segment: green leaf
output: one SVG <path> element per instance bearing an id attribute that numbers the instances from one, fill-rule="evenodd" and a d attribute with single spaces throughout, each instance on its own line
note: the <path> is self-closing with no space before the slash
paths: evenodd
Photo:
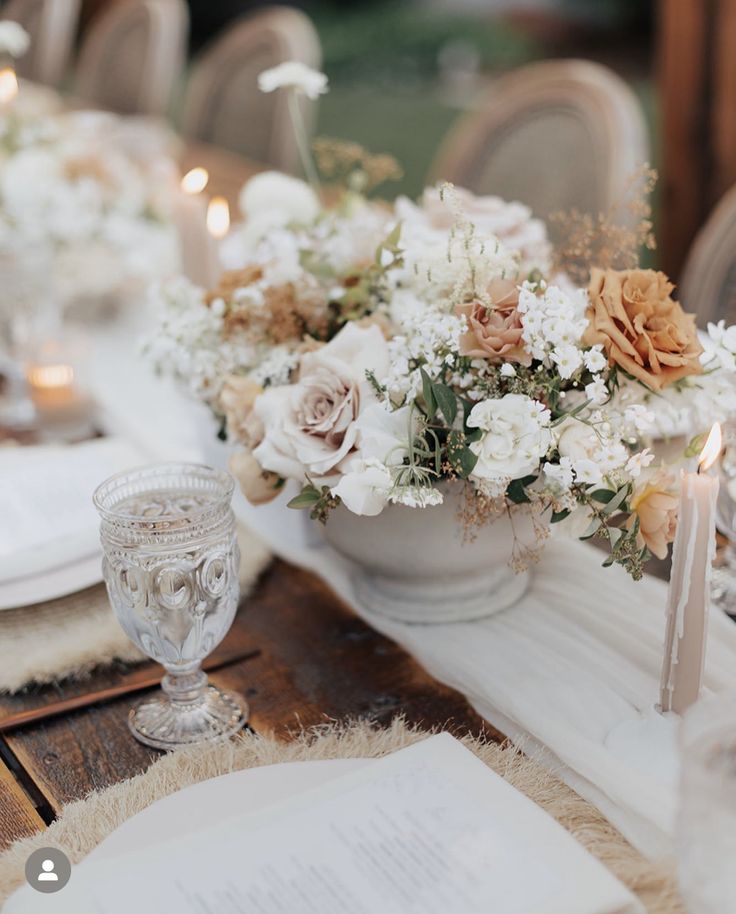
<path id="1" fill-rule="evenodd" d="M 424 368 L 420 368 L 420 373 L 422 381 L 422 390 L 427 410 L 427 414 L 429 418 L 432 418 L 435 414 L 437 410 L 437 404 L 432 389 L 432 383 Z"/>
<path id="2" fill-rule="evenodd" d="M 615 490 L 595 490 L 590 497 L 594 500 L 604 504 L 608 504 L 613 499 L 616 494 Z"/>
<path id="3" fill-rule="evenodd" d="M 457 401 L 455 393 L 448 386 L 437 383 L 432 386 L 432 391 L 436 401 L 448 425 L 452 425 L 457 414 Z"/>
<path id="4" fill-rule="evenodd" d="M 602 525 L 602 523 L 599 518 L 595 517 L 591 522 L 589 526 L 580 538 L 581 540 L 585 540 L 591 538 L 599 530 Z"/>
<path id="5" fill-rule="evenodd" d="M 629 495 L 629 487 L 624 485 L 616 494 L 614 498 L 610 500 L 605 508 L 604 507 L 603 513 L 608 516 L 612 515 L 615 511 L 619 509 Z"/>
<path id="6" fill-rule="evenodd" d="M 553 511 L 551 515 L 550 523 L 553 524 L 558 523 L 562 521 L 568 517 L 571 513 L 569 509 L 565 509 L 560 511 Z"/>
<path id="7" fill-rule="evenodd" d="M 455 462 L 455 467 L 458 473 L 464 478 L 468 478 L 473 471 L 477 463 L 478 457 L 470 448 L 463 448 L 457 455 Z"/>
<path id="8" fill-rule="evenodd" d="M 317 488 L 311 485 L 306 485 L 299 494 L 290 500 L 287 505 L 289 508 L 298 509 L 311 508 L 321 499 L 321 494 Z"/>
<path id="9" fill-rule="evenodd" d="M 506 494 L 511 501 L 516 504 L 528 503 L 530 500 L 525 490 L 524 480 L 520 479 L 512 481 L 508 486 Z"/>

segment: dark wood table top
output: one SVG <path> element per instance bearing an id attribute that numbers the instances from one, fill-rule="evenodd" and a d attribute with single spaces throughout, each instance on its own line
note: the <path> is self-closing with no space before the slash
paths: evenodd
<path id="1" fill-rule="evenodd" d="M 386 723 L 397 714 L 425 727 L 441 727 L 457 734 L 470 733 L 500 738 L 459 693 L 436 682 L 401 648 L 366 625 L 315 576 L 276 559 L 243 604 L 225 644 L 261 649 L 258 655 L 210 675 L 214 683 L 243 693 L 251 706 L 250 727 L 256 732 L 288 739 L 291 732 L 320 723 L 358 719 Z M 65 804 L 143 771 L 160 754 L 136 742 L 127 729 L 127 713 L 138 696 L 128 696 L 4 734 L 0 744 L 0 847 L 45 827 Z M 44 702 L 114 684 L 119 671 L 104 669 L 85 682 L 36 689 L 20 696 L 0 697 L 0 716 Z"/>

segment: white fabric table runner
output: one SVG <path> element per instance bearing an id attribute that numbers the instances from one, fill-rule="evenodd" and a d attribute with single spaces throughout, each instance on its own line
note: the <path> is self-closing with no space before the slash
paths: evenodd
<path id="1" fill-rule="evenodd" d="M 577 541 L 549 541 L 539 564 L 533 568 L 530 588 L 515 607 L 481 621 L 435 625 L 407 625 L 369 614 L 355 599 L 349 562 L 338 555 L 309 524 L 309 520 L 279 503 L 255 509 L 239 501 L 239 513 L 277 555 L 319 574 L 373 626 L 402 645 L 438 679 L 462 692 L 483 717 L 529 751 L 540 750 L 542 759 L 607 816 L 642 853 L 653 858 L 672 852 L 677 788 L 677 717 L 656 713 L 663 646 L 666 584 L 652 578 L 633 583 L 620 568 L 601 569 L 602 553 Z M 719 612 L 711 613 L 705 691 L 736 689 L 736 625 Z"/>
<path id="2" fill-rule="evenodd" d="M 285 508 L 286 498 L 257 509 L 236 495 L 237 514 L 278 555 L 323 577 L 370 624 L 402 645 L 438 679 L 462 692 L 483 717 L 529 751 L 535 750 L 571 786 L 603 812 L 641 852 L 652 858 L 672 852 L 677 785 L 676 717 L 656 714 L 664 636 L 665 584 L 652 578 L 633 583 L 620 568 L 601 569 L 602 554 L 591 546 L 569 541 L 549 541 L 526 594 L 516 606 L 487 620 L 441 625 L 406 625 L 368 614 L 354 598 L 350 565 L 325 543 L 318 527 L 302 513 Z M 97 334 L 87 369 L 88 380 L 116 432 L 130 437 L 161 458 L 198 459 L 224 465 L 226 451 L 203 420 L 204 410 L 155 376 L 135 359 L 136 337 L 148 323 L 143 308 Z M 736 625 L 720 613 L 711 614 L 705 691 L 736 689 Z"/>

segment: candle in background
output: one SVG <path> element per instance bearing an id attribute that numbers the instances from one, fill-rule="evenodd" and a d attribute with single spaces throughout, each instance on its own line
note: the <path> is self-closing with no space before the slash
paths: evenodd
<path id="1" fill-rule="evenodd" d="M 16 74 L 14 68 L 5 66 L 7 67 L 0 68 L 0 107 L 4 108 L 12 103 L 18 95 L 19 88 Z"/>
<path id="2" fill-rule="evenodd" d="M 173 218 L 179 235 L 182 267 L 184 273 L 194 284 L 210 289 L 216 284 L 220 273 L 217 244 L 207 227 L 207 203 L 202 193 L 210 179 L 207 170 L 201 167 L 195 167 L 185 174 L 181 182 L 181 193 L 177 195 L 173 211 Z"/>
<path id="3" fill-rule="evenodd" d="M 218 241 L 223 239 L 228 233 L 230 226 L 230 215 L 228 201 L 223 197 L 218 196 L 212 198 L 209 204 L 207 212 L 207 226 L 210 233 Z"/>
<path id="4" fill-rule="evenodd" d="M 715 512 L 719 483 L 718 477 L 707 473 L 721 454 L 721 428 L 716 422 L 711 431 L 701 454 L 697 472 L 682 473 L 678 525 L 674 546 L 668 598 L 664 656 L 660 687 L 660 706 L 662 711 L 672 711 L 681 714 L 698 699 L 702 683 L 705 658 L 712 563 L 715 555 Z"/>
<path id="5" fill-rule="evenodd" d="M 60 434 L 62 430 L 72 436 L 86 434 L 91 427 L 93 416 L 93 403 L 90 397 L 76 386 L 74 369 L 71 365 L 62 363 L 29 364 L 26 373 L 31 397 L 36 410 L 39 429 L 42 433 L 46 430 L 52 436 Z"/>

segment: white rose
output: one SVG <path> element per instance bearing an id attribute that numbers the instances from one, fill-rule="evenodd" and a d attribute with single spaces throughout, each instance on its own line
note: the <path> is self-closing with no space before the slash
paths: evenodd
<path id="1" fill-rule="evenodd" d="M 326 75 L 309 67 L 299 61 L 289 61 L 261 72 L 258 77 L 258 87 L 263 93 L 268 93 L 280 88 L 292 89 L 299 93 L 303 93 L 309 98 L 314 100 L 320 95 L 326 93 L 328 89 L 328 81 Z"/>
<path id="2" fill-rule="evenodd" d="M 266 171 L 253 176 L 244 184 L 239 196 L 239 206 L 244 216 L 250 220 L 258 220 L 271 227 L 284 226 L 292 222 L 307 224 L 314 221 L 321 209 L 320 202 L 315 192 L 306 182 L 277 171 Z"/>
<path id="3" fill-rule="evenodd" d="M 366 377 L 366 371 L 370 370 L 380 377 L 388 373 L 389 361 L 387 343 L 377 326 L 363 328 L 348 323 L 329 344 L 301 358 L 298 383 L 268 389 L 255 402 L 254 416 L 263 423 L 265 437 L 253 453 L 262 467 L 287 478 L 304 479 L 306 475 L 318 482 L 340 470 L 338 464 L 356 448 L 359 431 L 356 421 L 363 410 L 376 401 L 375 393 Z"/>
<path id="4" fill-rule="evenodd" d="M 355 514 L 365 516 L 379 515 L 387 503 L 392 484 L 391 474 L 387 467 L 376 460 L 353 458 L 346 467 L 347 471 L 332 490 L 332 494 L 339 496 L 346 508 Z"/>
<path id="5" fill-rule="evenodd" d="M 30 46 L 30 37 L 28 33 L 19 23 L 9 20 L 0 22 L 0 53 L 5 53 L 15 58 L 23 56 L 28 50 Z"/>
<path id="6" fill-rule="evenodd" d="M 538 471 L 540 458 L 548 451 L 551 440 L 549 411 L 537 401 L 521 394 L 507 394 L 503 398 L 484 401 L 473 407 L 468 418 L 468 426 L 481 429 L 487 433 L 478 441 L 469 445 L 478 459 L 470 478 L 492 481 L 521 478 Z"/>
<path id="7" fill-rule="evenodd" d="M 600 450 L 600 443 L 595 431 L 592 427 L 574 418 L 567 418 L 556 428 L 555 433 L 557 440 L 557 447 L 561 456 L 570 458 L 573 462 L 585 459 L 593 459 Z"/>

